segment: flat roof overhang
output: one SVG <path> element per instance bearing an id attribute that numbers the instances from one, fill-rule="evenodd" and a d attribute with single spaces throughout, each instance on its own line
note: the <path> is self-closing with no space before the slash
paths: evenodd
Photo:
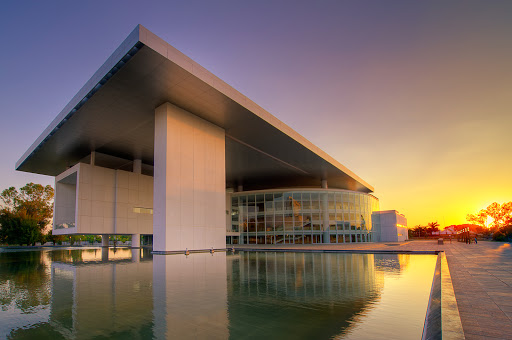
<path id="1" fill-rule="evenodd" d="M 16 164 L 16 170 L 55 176 L 86 157 L 93 151 L 120 159 L 141 159 L 144 164 L 153 165 L 154 141 L 154 109 L 167 101 L 225 129 L 226 134 L 226 187 L 244 186 L 244 191 L 289 186 L 319 187 L 322 179 L 327 179 L 329 187 L 372 193 L 373 187 L 282 122 L 198 64 L 139 24 L 125 40 L 34 142 Z"/>

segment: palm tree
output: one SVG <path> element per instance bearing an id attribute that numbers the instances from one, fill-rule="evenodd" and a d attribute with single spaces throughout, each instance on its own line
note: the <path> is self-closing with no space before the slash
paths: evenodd
<path id="1" fill-rule="evenodd" d="M 429 232 L 431 236 L 433 232 L 435 232 L 439 231 L 439 228 L 437 228 L 441 225 L 436 221 L 434 222 L 432 222 L 428 223 L 428 232 Z"/>

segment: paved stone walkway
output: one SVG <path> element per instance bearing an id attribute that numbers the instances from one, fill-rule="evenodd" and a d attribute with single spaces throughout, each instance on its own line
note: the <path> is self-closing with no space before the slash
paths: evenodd
<path id="1" fill-rule="evenodd" d="M 508 243 L 481 241 L 477 244 L 469 244 L 455 242 L 437 245 L 437 241 L 411 241 L 400 243 L 371 243 L 324 245 L 282 245 L 278 246 L 258 245 L 240 245 L 235 248 L 249 248 L 312 249 L 366 250 L 375 251 L 384 250 L 407 251 L 445 251 L 449 266 L 462 324 L 466 339 L 512 339 L 512 246 Z"/>

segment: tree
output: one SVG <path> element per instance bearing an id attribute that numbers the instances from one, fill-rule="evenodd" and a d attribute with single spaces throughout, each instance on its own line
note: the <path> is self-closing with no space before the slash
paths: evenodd
<path id="1" fill-rule="evenodd" d="M 42 231 L 51 221 L 53 214 L 53 204 L 54 190 L 50 185 L 44 186 L 40 184 L 35 184 L 31 182 L 22 187 L 19 191 L 14 187 L 3 190 L 0 196 L 4 206 L 2 210 L 6 210 L 10 212 L 17 213 L 23 211 L 28 216 L 36 220 Z"/>
<path id="2" fill-rule="evenodd" d="M 29 216 L 23 211 L 16 213 L 5 211 L 0 211 L 0 239 L 2 243 L 15 244 L 34 244 L 41 239 L 41 231 L 37 222 L 38 221 Z"/>
<path id="3" fill-rule="evenodd" d="M 54 191 L 52 187 L 48 185 L 44 187 L 40 184 L 28 183 L 18 191 L 15 187 L 11 187 L 2 191 L 0 195 L 0 199 L 3 204 L 0 210 L 0 241 L 12 244 L 32 244 L 43 239 L 43 231 L 50 222 L 53 215 L 53 203 Z"/>
<path id="4" fill-rule="evenodd" d="M 505 203 L 501 204 L 494 202 L 485 209 L 483 209 L 478 213 L 474 215 L 469 213 L 466 218 L 466 219 L 471 222 L 485 227 L 489 216 L 492 220 L 492 221 L 489 227 L 493 229 L 499 229 L 507 226 L 512 224 L 512 202 Z"/>
<path id="5" fill-rule="evenodd" d="M 492 236 L 493 240 L 498 241 L 511 241 L 512 239 L 512 225 L 508 225 L 501 228 L 495 232 L 494 232 Z"/>
<path id="6" fill-rule="evenodd" d="M 427 229 L 431 236 L 433 233 L 434 232 L 438 232 L 440 224 L 436 221 L 434 222 L 432 222 L 428 223 L 428 227 Z"/>
<path id="7" fill-rule="evenodd" d="M 474 224 L 484 227 L 486 227 L 487 215 L 488 214 L 484 211 L 486 210 L 481 210 L 479 213 L 475 214 L 468 214 L 466 218 L 467 221 Z"/>
<path id="8" fill-rule="evenodd" d="M 65 241 L 66 237 L 65 235 L 53 235 L 53 230 L 51 230 L 47 233 L 46 238 L 48 242 L 52 242 L 54 246 L 56 243 L 61 244 L 62 244 L 63 241 Z"/>
<path id="9" fill-rule="evenodd" d="M 422 225 L 418 225 L 412 229 L 412 232 L 416 237 L 427 236 L 427 227 L 421 226 Z"/>

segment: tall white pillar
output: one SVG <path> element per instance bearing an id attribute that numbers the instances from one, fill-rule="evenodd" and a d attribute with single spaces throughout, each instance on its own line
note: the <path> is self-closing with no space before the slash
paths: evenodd
<path id="1" fill-rule="evenodd" d="M 131 245 L 132 248 L 140 248 L 140 234 L 132 234 L 132 238 Z"/>
<path id="2" fill-rule="evenodd" d="M 105 234 L 100 236 L 102 236 L 102 247 L 109 247 L 109 235 Z"/>
<path id="3" fill-rule="evenodd" d="M 162 252 L 192 250 L 203 250 L 225 248 L 226 241 L 225 214 L 225 133 L 223 129 L 169 103 L 165 103 L 155 110 L 154 182 L 153 247 L 154 253 Z"/>

